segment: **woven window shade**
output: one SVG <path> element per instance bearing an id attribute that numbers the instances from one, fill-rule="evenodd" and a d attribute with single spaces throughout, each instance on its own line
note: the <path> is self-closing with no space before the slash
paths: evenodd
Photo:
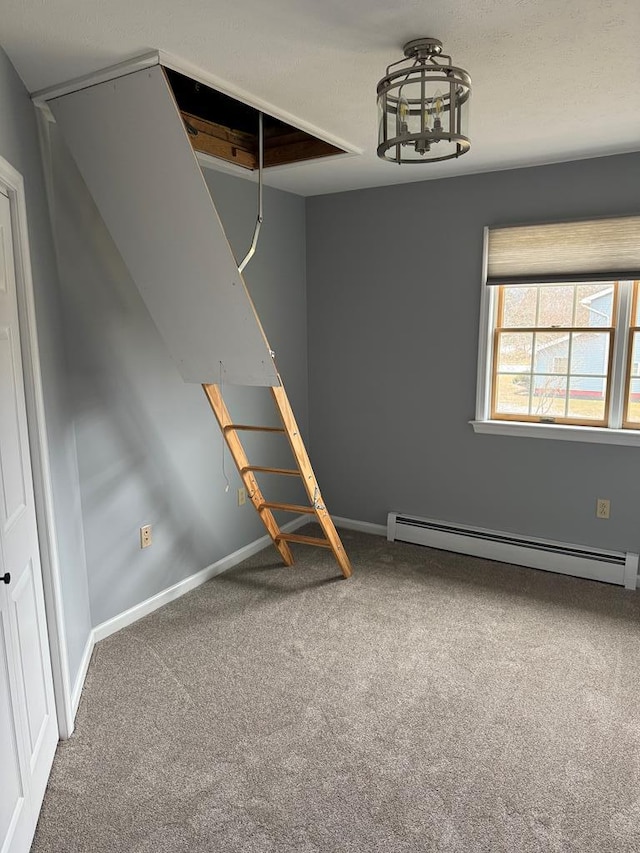
<path id="1" fill-rule="evenodd" d="M 640 278 L 640 216 L 626 217 L 537 225 L 506 227 L 489 229 L 488 250 L 488 285 L 530 283 L 618 280 L 634 280 Z"/>

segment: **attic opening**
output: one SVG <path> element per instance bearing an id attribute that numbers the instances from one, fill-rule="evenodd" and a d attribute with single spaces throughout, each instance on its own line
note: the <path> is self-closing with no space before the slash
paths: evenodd
<path id="1" fill-rule="evenodd" d="M 201 152 L 251 170 L 258 169 L 258 146 L 259 110 L 171 69 L 163 68 L 165 72 L 185 125 L 192 146 L 196 152 Z M 308 161 L 347 152 L 342 149 L 263 112 L 264 132 L 264 168 Z"/>

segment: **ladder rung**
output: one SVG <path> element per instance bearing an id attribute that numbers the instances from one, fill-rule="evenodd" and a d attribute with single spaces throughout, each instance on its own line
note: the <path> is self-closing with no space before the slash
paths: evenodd
<path id="1" fill-rule="evenodd" d="M 280 534 L 276 537 L 276 541 L 285 540 L 283 541 L 312 545 L 331 549 L 331 544 L 328 540 L 302 535 L 295 534 Z"/>
<path id="2" fill-rule="evenodd" d="M 250 471 L 266 472 L 288 476 L 295 476 L 299 477 L 302 476 L 299 470 L 256 466 L 249 465 L 242 468 L 240 473 L 244 473 Z"/>
<path id="3" fill-rule="evenodd" d="M 237 431 L 241 430 L 246 431 L 257 431 L 264 432 L 283 433 L 285 432 L 284 428 L 253 425 L 237 424 L 228 424 L 223 427 L 224 432 L 233 430 Z"/>
<path id="4" fill-rule="evenodd" d="M 311 514 L 315 514 L 316 511 L 314 507 L 284 503 L 274 502 L 264 502 L 258 507 L 258 511 L 264 508 L 274 509 L 291 512 Z"/>

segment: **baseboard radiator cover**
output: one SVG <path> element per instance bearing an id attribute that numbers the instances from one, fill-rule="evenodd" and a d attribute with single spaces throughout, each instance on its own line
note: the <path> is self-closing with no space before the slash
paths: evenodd
<path id="1" fill-rule="evenodd" d="M 600 550 L 584 546 L 552 541 L 436 520 L 421 518 L 393 512 L 388 514 L 387 540 L 406 542 L 502 562 L 575 576 L 623 586 L 635 590 L 637 585 L 639 557 L 637 553 Z"/>

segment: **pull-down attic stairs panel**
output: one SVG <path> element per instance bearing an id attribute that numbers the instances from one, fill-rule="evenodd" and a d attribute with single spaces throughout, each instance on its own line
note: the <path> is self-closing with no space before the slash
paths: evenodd
<path id="1" fill-rule="evenodd" d="M 223 363 L 225 382 L 246 385 L 279 386 L 279 381 L 266 337 L 242 279 L 162 67 L 154 66 L 50 100 L 49 106 L 104 221 L 147 306 L 185 382 L 219 383 Z"/>
<path id="2" fill-rule="evenodd" d="M 251 501 L 285 564 L 293 564 L 290 541 L 330 549 L 345 577 L 351 576 L 351 565 L 323 500 L 284 388 L 276 371 L 271 351 L 227 240 L 163 68 L 154 66 L 48 100 L 49 107 L 96 205 L 184 381 L 202 384 Z M 269 386 L 283 427 L 233 423 L 221 395 L 220 379 L 233 384 Z M 247 430 L 286 435 L 296 466 L 294 470 L 254 465 L 249 462 L 238 434 Z M 255 473 L 299 477 L 308 498 L 308 506 L 265 500 Z M 320 538 L 283 532 L 272 510 L 314 516 L 323 534 Z"/>

